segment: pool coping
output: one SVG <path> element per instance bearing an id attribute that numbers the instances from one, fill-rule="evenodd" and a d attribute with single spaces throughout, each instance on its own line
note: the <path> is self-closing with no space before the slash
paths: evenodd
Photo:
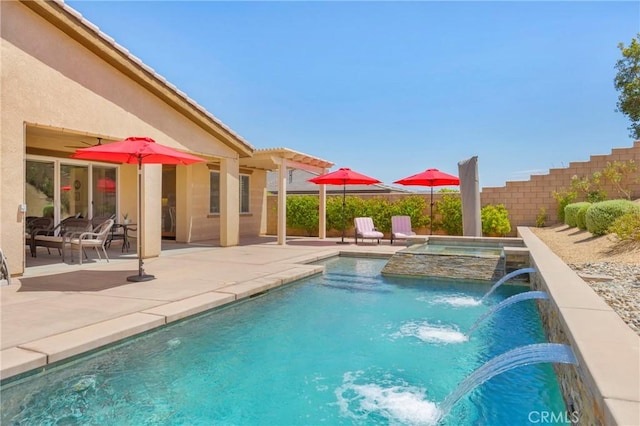
<path id="1" fill-rule="evenodd" d="M 19 344 L 0 351 L 0 380 L 4 382 L 40 371 L 47 367 L 123 340 L 198 314 L 233 303 L 238 302 L 276 288 L 323 272 L 324 266 L 312 263 L 338 256 L 347 256 L 387 258 L 401 247 L 374 248 L 379 246 L 356 245 L 329 249 L 297 255 L 274 263 L 283 263 L 288 265 L 288 269 L 251 279 L 228 283 L 218 288 L 178 300 L 159 304 L 128 314 Z"/>
<path id="2" fill-rule="evenodd" d="M 570 345 L 579 362 L 579 366 L 574 373 L 569 367 L 557 368 L 568 376 L 577 372 L 579 377 L 563 378 L 571 382 L 563 391 L 566 399 L 575 399 L 588 396 L 592 401 L 574 401 L 577 405 L 582 404 L 579 415 L 589 417 L 580 424 L 640 425 L 640 338 L 600 296 L 580 277 L 542 242 L 528 227 L 518 227 L 518 233 L 529 249 L 532 266 L 537 269 L 532 286 L 547 292 L 551 300 L 550 314 L 556 318 L 556 330 L 548 330 L 553 338 Z"/>

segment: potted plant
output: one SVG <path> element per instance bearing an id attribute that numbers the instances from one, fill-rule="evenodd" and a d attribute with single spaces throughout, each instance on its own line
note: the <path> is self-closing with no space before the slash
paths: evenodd
<path id="1" fill-rule="evenodd" d="M 124 213 L 123 216 L 123 224 L 127 225 L 129 222 L 128 213 Z"/>

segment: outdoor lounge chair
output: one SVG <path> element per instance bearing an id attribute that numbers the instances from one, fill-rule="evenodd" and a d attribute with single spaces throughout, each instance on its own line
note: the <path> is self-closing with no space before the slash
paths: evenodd
<path id="1" fill-rule="evenodd" d="M 84 249 L 87 248 L 94 248 L 100 260 L 102 260 L 99 249 L 103 250 L 103 252 L 108 263 L 109 259 L 105 246 L 109 233 L 114 223 L 114 219 L 107 219 L 102 223 L 92 232 L 67 232 L 64 236 L 65 242 L 64 244 L 69 246 L 71 254 L 71 261 L 73 261 L 73 253 L 76 249 L 79 253 L 79 263 L 82 264 L 83 258 L 83 254 L 88 260 L 88 257 Z"/>
<path id="2" fill-rule="evenodd" d="M 64 234 L 71 232 L 86 232 L 92 230 L 91 221 L 87 219 L 83 219 L 74 217 L 69 217 L 60 222 L 55 228 L 46 232 L 39 230 L 32 233 L 30 244 L 31 244 L 31 253 L 32 257 L 36 257 L 37 251 L 37 247 L 56 248 L 60 254 L 61 253 L 64 261 Z"/>
<path id="3" fill-rule="evenodd" d="M 408 237 L 416 235 L 416 233 L 412 231 L 411 220 L 410 216 L 392 216 L 391 221 L 391 235 L 390 240 L 392 245 L 395 240 L 406 240 Z"/>
<path id="4" fill-rule="evenodd" d="M 362 239 L 376 239 L 379 245 L 380 239 L 384 237 L 383 233 L 377 230 L 374 225 L 371 217 L 358 217 L 354 219 L 355 231 L 355 241 L 357 245 L 358 239 L 359 236 Z"/>

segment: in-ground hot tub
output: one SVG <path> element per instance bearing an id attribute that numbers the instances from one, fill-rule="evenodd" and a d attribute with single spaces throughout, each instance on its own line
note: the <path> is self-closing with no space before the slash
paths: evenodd
<path id="1" fill-rule="evenodd" d="M 505 241 L 493 241 L 487 238 L 442 238 L 430 237 L 426 243 L 412 245 L 395 253 L 384 267 L 382 273 L 388 275 L 403 275 L 466 279 L 495 282 L 507 273 L 507 268 L 505 252 Z"/>

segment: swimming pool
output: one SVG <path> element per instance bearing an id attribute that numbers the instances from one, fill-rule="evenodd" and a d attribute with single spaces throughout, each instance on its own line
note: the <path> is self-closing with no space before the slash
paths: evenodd
<path id="1" fill-rule="evenodd" d="M 515 286 L 501 286 L 485 305 L 476 303 L 491 286 L 454 281 L 385 277 L 379 275 L 386 259 L 336 258 L 325 261 L 326 273 L 240 303 L 187 320 L 39 374 L 8 383 L 2 387 L 2 424 L 227 424 L 232 425 L 383 424 L 430 424 L 437 414 L 437 406 L 466 376 L 492 358 L 518 346 L 544 341 L 544 334 L 533 301 L 515 304 L 489 318 L 467 340 L 464 334 L 480 315 L 496 303 L 528 288 Z M 441 424 L 526 424 L 531 412 L 565 412 L 564 406 L 553 370 L 549 364 L 540 364 L 511 370 L 487 382 L 458 403 Z"/>

